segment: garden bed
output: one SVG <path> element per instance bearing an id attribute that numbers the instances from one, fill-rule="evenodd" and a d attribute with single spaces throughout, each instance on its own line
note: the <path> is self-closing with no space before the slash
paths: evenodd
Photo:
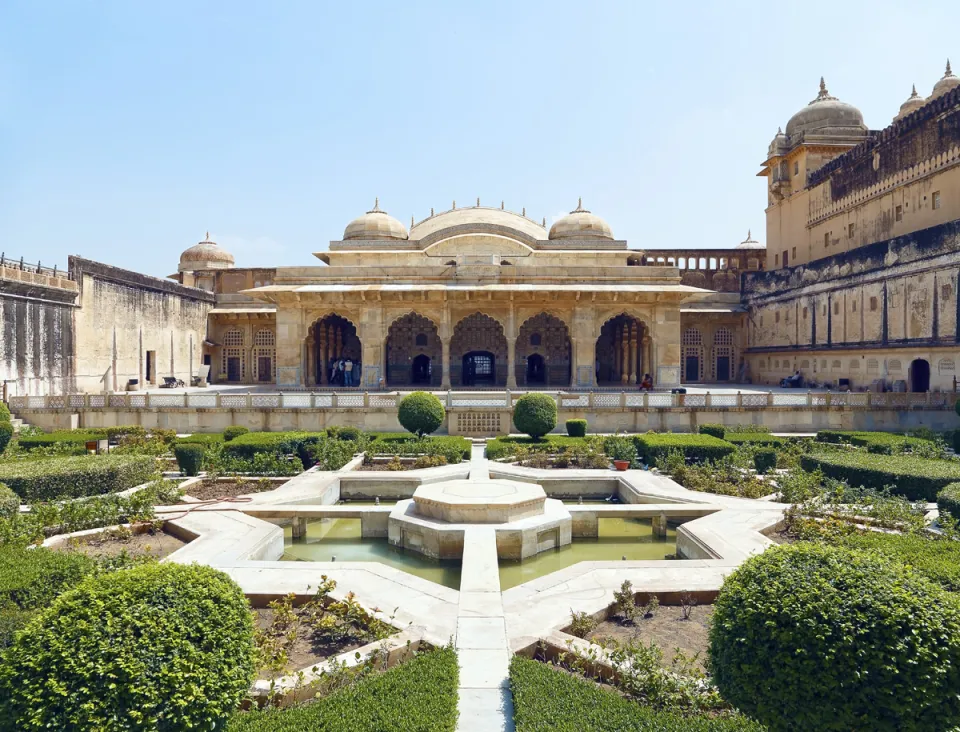
<path id="1" fill-rule="evenodd" d="M 56 551 L 77 553 L 92 557 L 115 557 L 123 555 L 130 558 L 162 559 L 189 543 L 163 530 L 144 525 L 137 525 L 132 527 L 118 527 L 81 533 L 73 536 L 65 537 L 60 541 L 49 546 Z"/>
<path id="2" fill-rule="evenodd" d="M 214 480 L 206 479 L 188 486 L 184 489 L 185 495 L 203 501 L 234 497 L 242 495 L 252 494 L 275 490 L 286 483 L 288 479 L 274 480 L 267 478 L 260 479 L 244 478 L 227 480 L 221 479 Z"/>

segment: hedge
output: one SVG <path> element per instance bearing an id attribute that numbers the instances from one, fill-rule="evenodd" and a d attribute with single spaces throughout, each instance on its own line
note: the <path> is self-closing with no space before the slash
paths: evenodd
<path id="1" fill-rule="evenodd" d="M 20 504 L 20 497 L 15 493 L 4 483 L 0 483 L 0 519 L 9 517 L 19 512 Z"/>
<path id="2" fill-rule="evenodd" d="M 940 490 L 949 484 L 960 480 L 960 462 L 916 457 L 908 455 L 879 455 L 855 451 L 825 453 L 813 453 L 801 456 L 800 462 L 802 469 L 812 472 L 819 468 L 825 476 L 845 481 L 853 487 L 861 486 L 879 490 L 893 485 L 893 492 L 910 500 L 935 501 Z"/>
<path id="3" fill-rule="evenodd" d="M 36 460 L 27 460 L 0 464 L 0 482 L 5 483 L 25 501 L 46 501 L 118 492 L 147 482 L 158 472 L 154 457 L 137 455 L 85 455 Z"/>
<path id="4" fill-rule="evenodd" d="M 776 467 L 777 455 L 776 450 L 768 447 L 763 447 L 754 452 L 754 465 L 757 472 L 761 474 L 768 473 Z"/>
<path id="5" fill-rule="evenodd" d="M 231 720 L 226 732 L 302 732 L 326 730 L 341 732 L 369 732 L 375 730 L 402 730 L 406 732 L 454 732 L 457 720 L 457 692 L 459 671 L 456 652 L 451 648 L 440 648 L 417 656 L 385 672 L 365 677 L 354 684 L 305 706 L 288 709 L 237 713 Z"/>
<path id="6" fill-rule="evenodd" d="M 230 441 L 241 435 L 250 433 L 250 431 L 247 427 L 234 425 L 225 428 L 222 434 L 223 441 Z"/>
<path id="7" fill-rule="evenodd" d="M 242 590 L 226 574 L 202 565 L 186 566 L 166 563 L 146 565 L 88 578 L 53 601 L 20 632 L 0 663 L 0 729 L 33 730 L 155 730 L 220 729 L 248 691 L 255 673 L 257 657 L 251 612 Z"/>
<path id="8" fill-rule="evenodd" d="M 595 436 L 585 437 L 577 437 L 565 435 L 546 435 L 538 441 L 528 437 L 498 437 L 488 441 L 486 445 L 486 455 L 488 459 L 495 460 L 516 454 L 518 449 L 534 448 L 538 452 L 550 454 L 560 454 L 573 447 L 586 447 L 591 446 L 595 443 L 599 444 L 603 440 Z"/>
<path id="9" fill-rule="evenodd" d="M 203 445 L 195 443 L 182 443 L 174 446 L 173 450 L 180 470 L 187 476 L 197 476 L 201 469 L 205 453 Z"/>
<path id="10" fill-rule="evenodd" d="M 406 430 L 421 437 L 434 432 L 441 426 L 446 415 L 445 407 L 438 397 L 431 393 L 420 391 L 416 391 L 403 398 L 398 406 L 398 421 Z"/>
<path id="11" fill-rule="evenodd" d="M 650 464 L 663 457 L 671 450 L 682 450 L 686 459 L 697 462 L 719 460 L 735 451 L 734 445 L 710 435 L 702 434 L 648 433 L 634 436 L 640 458 Z"/>
<path id="12" fill-rule="evenodd" d="M 870 452 L 880 454 L 890 454 L 901 452 L 906 448 L 914 448 L 930 442 L 921 438 L 886 432 L 831 430 L 824 430 L 817 433 L 816 441 L 838 444 L 850 444 L 860 447 L 865 447 Z"/>
<path id="13" fill-rule="evenodd" d="M 0 400 L 0 421 L 12 421 L 12 415 L 6 403 Z"/>
<path id="14" fill-rule="evenodd" d="M 936 499 L 939 512 L 947 514 L 960 521 L 960 482 L 947 484 L 937 495 Z"/>
<path id="15" fill-rule="evenodd" d="M 448 463 L 457 463 L 470 458 L 472 444 L 467 438 L 456 436 L 432 436 L 419 438 L 407 433 L 371 433 L 371 442 L 364 448 L 367 455 L 388 455 L 409 456 L 423 454 L 433 455 L 442 454 L 447 457 Z"/>
<path id="16" fill-rule="evenodd" d="M 13 437 L 14 431 L 12 423 L 9 421 L 0 420 L 0 454 L 2 454 Z"/>
<path id="17" fill-rule="evenodd" d="M 586 436 L 588 425 L 587 419 L 567 419 L 565 425 L 568 436 L 575 437 L 582 437 Z"/>
<path id="18" fill-rule="evenodd" d="M 847 535 L 840 540 L 841 544 L 849 548 L 867 550 L 881 554 L 902 565 L 909 566 L 912 570 L 952 592 L 960 592 L 960 542 L 928 535 L 906 535 L 872 531 Z"/>
<path id="19" fill-rule="evenodd" d="M 721 424 L 715 424 L 707 423 L 699 426 L 698 431 L 699 434 L 706 434 L 721 439 L 725 439 L 726 427 Z"/>
<path id="20" fill-rule="evenodd" d="M 220 433 L 195 433 L 187 436 L 178 438 L 175 444 L 200 444 L 206 446 L 224 443 L 224 436 Z"/>
<path id="21" fill-rule="evenodd" d="M 917 730 L 952 729 L 960 723 L 960 697 L 955 693 L 960 683 L 960 597 L 878 555 L 846 548 L 801 543 L 775 547 L 747 560 L 726 578 L 716 601 L 710 633 L 710 658 L 714 681 L 724 699 L 772 730 Z"/>
<path id="22" fill-rule="evenodd" d="M 78 429 L 76 430 L 65 430 L 39 434 L 22 436 L 18 439 L 18 443 L 21 448 L 27 450 L 55 445 L 70 445 L 82 449 L 87 441 L 107 439 L 107 432 L 103 429 Z"/>
<path id="23" fill-rule="evenodd" d="M 727 432 L 723 439 L 727 442 L 737 446 L 742 445 L 773 446 L 781 445 L 786 443 L 788 439 L 763 432 Z"/>
<path id="24" fill-rule="evenodd" d="M 513 413 L 513 422 L 517 429 L 533 438 L 538 439 L 552 431 L 556 427 L 558 411 L 556 399 L 548 395 L 539 393 L 529 393 L 520 397 L 514 406 Z"/>
<path id="25" fill-rule="evenodd" d="M 621 732 L 627 730 L 634 732 L 762 732 L 763 727 L 739 715 L 715 718 L 704 715 L 683 715 L 673 712 L 658 712 L 632 701 L 605 687 L 537 661 L 516 655 L 510 660 L 510 683 L 513 696 L 514 720 L 517 732 L 547 732 L 555 730 L 562 732 Z"/>
<path id="26" fill-rule="evenodd" d="M 308 442 L 315 442 L 326 438 L 325 433 L 315 433 L 295 431 L 289 432 L 252 432 L 238 436 L 224 444 L 223 455 L 230 457 L 248 459 L 259 453 L 286 454 L 297 454 L 301 446 Z"/>

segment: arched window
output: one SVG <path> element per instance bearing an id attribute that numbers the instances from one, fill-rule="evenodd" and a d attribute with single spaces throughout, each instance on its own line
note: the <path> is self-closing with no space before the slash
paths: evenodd
<path id="1" fill-rule="evenodd" d="M 540 333 L 533 333 L 530 337 L 530 346 L 540 346 L 542 342 L 542 337 Z"/>
<path id="2" fill-rule="evenodd" d="M 419 347 L 423 347 L 427 346 L 428 341 L 426 333 L 420 333 L 416 335 L 415 341 L 415 345 Z"/>
<path id="3" fill-rule="evenodd" d="M 275 335 L 273 331 L 268 329 L 261 329 L 254 335 L 254 346 L 272 347 L 275 346 Z"/>
<path id="4" fill-rule="evenodd" d="M 224 333 L 223 340 L 223 345 L 229 347 L 243 347 L 243 333 L 239 330 L 229 330 Z"/>
<path id="5" fill-rule="evenodd" d="M 702 335 L 698 328 L 688 328 L 683 331 L 681 340 L 682 350 L 682 359 L 681 363 L 682 379 L 686 382 L 696 382 L 701 380 L 703 369 L 703 356 Z"/>

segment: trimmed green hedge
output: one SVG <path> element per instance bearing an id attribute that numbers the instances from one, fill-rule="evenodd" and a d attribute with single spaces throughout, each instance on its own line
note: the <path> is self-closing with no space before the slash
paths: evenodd
<path id="1" fill-rule="evenodd" d="M 960 597 L 874 553 L 801 543 L 774 547 L 745 561 L 725 580 L 716 602 L 710 633 L 710 660 L 716 685 L 725 700 L 766 725 L 770 731 L 809 730 L 947 730 L 960 723 L 960 605 Z"/>
<path id="2" fill-rule="evenodd" d="M 0 454 L 2 454 L 12 439 L 14 433 L 13 424 L 9 421 L 0 420 Z"/>
<path id="3" fill-rule="evenodd" d="M 599 444 L 603 439 L 595 436 L 585 437 L 579 437 L 560 435 L 546 435 L 538 441 L 528 437 L 498 437 L 488 441 L 486 445 L 486 455 L 488 459 L 495 460 L 516 454 L 518 448 L 526 449 L 533 448 L 538 452 L 550 454 L 557 454 L 562 453 L 573 447 L 586 447 L 595 443 Z"/>
<path id="4" fill-rule="evenodd" d="M 763 474 L 767 473 L 776 467 L 777 455 L 775 448 L 763 447 L 754 452 L 754 466 L 758 473 Z"/>
<path id="5" fill-rule="evenodd" d="M 839 451 L 827 453 L 814 453 L 801 456 L 800 462 L 803 469 L 812 472 L 819 468 L 825 476 L 845 481 L 856 488 L 860 486 L 880 490 L 887 486 L 894 486 L 893 492 L 910 500 L 935 501 L 940 490 L 949 484 L 960 480 L 960 462 L 915 457 L 908 455 L 879 455 L 856 451 Z"/>
<path id="6" fill-rule="evenodd" d="M 683 452 L 686 459 L 698 462 L 719 460 L 733 452 L 735 448 L 732 444 L 707 434 L 669 433 L 648 433 L 634 436 L 640 458 L 650 464 L 663 457 L 671 450 L 679 450 Z"/>
<path id="7" fill-rule="evenodd" d="M 472 444 L 467 438 L 456 436 L 429 436 L 422 438 L 418 438 L 408 433 L 370 433 L 371 440 L 365 448 L 367 455 L 390 455 L 409 456 L 421 454 L 443 454 L 448 456 L 448 462 L 454 463 L 469 459 L 471 454 Z"/>
<path id="8" fill-rule="evenodd" d="M 224 443 L 224 436 L 220 433 L 195 433 L 187 436 L 178 438 L 175 444 L 200 444 L 206 446 Z"/>
<path id="9" fill-rule="evenodd" d="M 244 434 L 247 434 L 251 431 L 246 427 L 233 425 L 223 430 L 222 437 L 224 441 L 231 441 L 237 437 Z"/>
<path id="10" fill-rule="evenodd" d="M 451 648 L 442 648 L 424 653 L 385 672 L 366 677 L 345 688 L 305 706 L 288 709 L 237 713 L 230 721 L 227 732 L 371 732 L 375 731 L 432 732 L 453 732 L 456 726 L 459 671 L 456 652 Z"/>
<path id="11" fill-rule="evenodd" d="M 575 437 L 582 437 L 586 436 L 588 425 L 587 419 L 567 419 L 565 425 L 568 436 Z"/>
<path id="12" fill-rule="evenodd" d="M 0 482 L 5 483 L 26 502 L 33 501 L 46 501 L 112 493 L 120 491 L 148 482 L 158 470 L 154 457 L 135 455 L 85 455 L 36 460 L 26 460 L 0 464 Z"/>
<path id="13" fill-rule="evenodd" d="M 840 544 L 852 548 L 872 551 L 888 557 L 900 564 L 908 566 L 917 573 L 953 592 L 960 592 L 960 542 L 935 537 L 928 535 L 908 535 L 869 531 L 845 536 L 840 540 Z"/>
<path id="14" fill-rule="evenodd" d="M 420 437 L 434 432 L 441 426 L 446 415 L 444 404 L 432 393 L 421 391 L 416 391 L 403 398 L 398 406 L 398 422 L 408 431 Z"/>
<path id="15" fill-rule="evenodd" d="M 47 433 L 21 436 L 18 440 L 18 444 L 22 449 L 29 450 L 41 447 L 48 447 L 52 445 L 71 445 L 81 449 L 87 441 L 103 439 L 107 439 L 107 431 L 103 429 L 79 429 L 75 430 L 64 430 Z"/>
<path id="16" fill-rule="evenodd" d="M 510 663 L 510 682 L 513 695 L 514 721 L 518 732 L 764 732 L 760 725 L 741 716 L 715 718 L 704 715 L 690 716 L 672 712 L 658 712 L 638 704 L 605 687 L 537 661 L 514 655 Z"/>
<path id="17" fill-rule="evenodd" d="M 726 432 L 724 439 L 727 442 L 734 445 L 744 445 L 775 446 L 787 443 L 787 439 L 785 438 L 762 432 Z"/>
<path id="18" fill-rule="evenodd" d="M 868 452 L 879 454 L 893 454 L 924 445 L 930 442 L 921 438 L 887 432 L 840 430 L 824 430 L 817 433 L 816 441 L 837 444 L 849 444 L 866 448 Z"/>
<path id="19" fill-rule="evenodd" d="M 535 393 L 529 393 L 520 397 L 514 406 L 513 413 L 513 422 L 517 429 L 533 438 L 538 439 L 549 433 L 556 427 L 558 410 L 556 400 L 547 394 Z"/>
<path id="20" fill-rule="evenodd" d="M 960 520 L 960 482 L 948 484 L 938 493 L 936 499 L 939 511 L 950 515 L 955 519 Z"/>
<path id="21" fill-rule="evenodd" d="M 20 507 L 21 501 L 19 496 L 14 492 L 4 483 L 0 483 L 0 519 L 12 516 L 18 512 Z"/>
<path id="22" fill-rule="evenodd" d="M 304 444 L 321 440 L 326 438 L 325 433 L 315 433 L 295 431 L 289 432 L 252 432 L 238 436 L 224 444 L 223 454 L 228 457 L 251 459 L 258 453 L 279 454 L 298 454 L 300 449 Z"/>
<path id="23" fill-rule="evenodd" d="M 150 564 L 88 578 L 53 601 L 22 629 L 0 663 L 0 730 L 221 730 L 247 692 L 256 670 L 257 655 L 250 609 L 242 590 L 226 574 L 202 565 Z"/>
<path id="24" fill-rule="evenodd" d="M 198 475 L 201 469 L 205 453 L 204 445 L 195 443 L 182 443 L 174 446 L 173 450 L 180 470 L 187 476 L 193 477 Z"/>
<path id="25" fill-rule="evenodd" d="M 726 427 L 721 424 L 715 424 L 707 423 L 699 426 L 698 431 L 699 434 L 706 434 L 720 439 L 724 439 L 726 432 Z"/>

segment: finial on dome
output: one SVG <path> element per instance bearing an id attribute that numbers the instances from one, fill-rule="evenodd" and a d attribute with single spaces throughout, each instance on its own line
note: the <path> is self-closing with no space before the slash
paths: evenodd
<path id="1" fill-rule="evenodd" d="M 379 205 L 379 201 L 378 197 L 375 197 L 375 203 L 374 208 L 367 212 L 368 213 L 385 213 L 380 209 Z"/>
<path id="2" fill-rule="evenodd" d="M 569 213 L 590 213 L 589 210 L 583 208 L 582 201 L 582 197 L 578 197 L 578 204 L 576 208 Z"/>
<path id="3" fill-rule="evenodd" d="M 951 64 L 949 58 L 948 58 L 946 62 L 945 73 L 943 78 L 947 78 L 953 76 L 953 73 L 951 68 Z"/>
<path id="4" fill-rule="evenodd" d="M 210 233 L 208 229 L 205 234 L 205 238 L 204 241 L 206 242 L 210 242 Z"/>
<path id="5" fill-rule="evenodd" d="M 480 207 L 480 197 L 478 196 L 476 200 L 476 207 Z"/>
<path id="6" fill-rule="evenodd" d="M 414 226 L 414 215 L 411 215 L 411 221 L 410 228 L 412 229 Z"/>
<path id="7" fill-rule="evenodd" d="M 545 228 L 546 223 L 545 219 L 545 215 L 542 219 L 542 223 L 541 225 Z"/>
<path id="8" fill-rule="evenodd" d="M 747 241 L 750 241 L 752 237 L 752 233 L 751 229 L 748 229 Z"/>
<path id="9" fill-rule="evenodd" d="M 503 199 L 501 202 L 501 210 L 504 210 L 505 208 L 505 203 Z"/>
<path id="10" fill-rule="evenodd" d="M 919 96 L 917 92 L 915 84 L 912 85 L 911 99 L 918 98 Z"/>
<path id="11" fill-rule="evenodd" d="M 456 203 L 455 198 L 452 203 L 452 210 L 456 210 Z"/>
<path id="12" fill-rule="evenodd" d="M 776 134 L 780 135 L 783 134 L 782 127 L 783 126 L 778 126 L 778 133 Z"/>
<path id="13" fill-rule="evenodd" d="M 430 215 L 432 218 L 435 214 L 434 213 L 434 207 L 431 207 L 430 211 Z"/>

